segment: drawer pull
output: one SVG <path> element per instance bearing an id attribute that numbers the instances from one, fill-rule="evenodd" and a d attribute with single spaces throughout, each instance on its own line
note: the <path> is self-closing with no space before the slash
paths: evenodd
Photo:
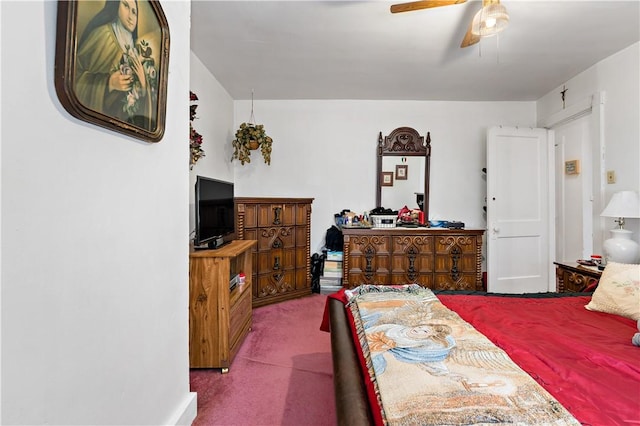
<path id="1" fill-rule="evenodd" d="M 280 216 L 282 211 L 282 207 L 274 207 L 273 210 L 274 215 L 273 224 L 276 225 L 280 225 L 281 223 L 281 221 Z"/>
<path id="2" fill-rule="evenodd" d="M 373 261 L 375 257 L 376 253 L 374 249 L 370 246 L 367 246 L 364 251 L 366 264 L 364 270 L 364 275 L 368 284 L 372 281 L 374 273 L 373 265 Z"/>
<path id="3" fill-rule="evenodd" d="M 407 269 L 407 276 L 410 281 L 416 281 L 418 275 L 417 271 L 415 267 L 415 261 L 418 254 L 418 250 L 412 245 L 407 251 L 408 261 L 409 261 L 409 265 Z"/>
<path id="4" fill-rule="evenodd" d="M 280 258 L 279 256 L 275 256 L 274 259 L 273 270 L 279 270 L 280 268 Z"/>
<path id="5" fill-rule="evenodd" d="M 276 238 L 273 242 L 272 244 L 272 248 L 277 249 L 282 248 L 283 244 L 281 239 L 280 238 Z"/>
<path id="6" fill-rule="evenodd" d="M 450 275 L 453 281 L 456 282 L 460 279 L 460 272 L 458 267 L 458 263 L 461 257 L 462 252 L 459 246 L 455 245 L 451 250 L 452 267 L 451 268 Z"/>

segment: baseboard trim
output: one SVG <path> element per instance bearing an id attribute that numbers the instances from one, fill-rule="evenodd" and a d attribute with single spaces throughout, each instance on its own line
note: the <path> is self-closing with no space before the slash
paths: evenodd
<path id="1" fill-rule="evenodd" d="M 186 398 L 181 410 L 179 409 L 172 418 L 172 420 L 167 423 L 168 425 L 183 426 L 190 426 L 196 418 L 197 412 L 197 392 L 190 392 Z"/>

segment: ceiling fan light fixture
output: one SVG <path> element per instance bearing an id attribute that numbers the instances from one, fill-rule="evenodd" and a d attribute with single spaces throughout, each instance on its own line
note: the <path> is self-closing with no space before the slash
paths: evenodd
<path id="1" fill-rule="evenodd" d="M 499 3 L 493 3 L 483 7 L 474 17 L 472 25 L 472 34 L 482 37 L 488 37 L 497 34 L 505 29 L 509 23 L 509 16 L 505 7 Z"/>

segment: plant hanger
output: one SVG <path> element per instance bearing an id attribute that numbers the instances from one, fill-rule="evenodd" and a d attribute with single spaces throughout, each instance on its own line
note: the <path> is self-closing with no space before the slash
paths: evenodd
<path id="1" fill-rule="evenodd" d="M 259 148 L 266 164 L 270 166 L 273 139 L 267 135 L 263 125 L 256 124 L 254 112 L 254 93 L 252 89 L 251 104 L 251 114 L 248 122 L 241 123 L 235 135 L 235 139 L 232 142 L 233 151 L 232 160 L 236 159 L 240 161 L 241 165 L 251 162 L 251 151 Z"/>
<path id="2" fill-rule="evenodd" d="M 249 120 L 247 124 L 255 127 L 256 123 L 255 117 L 254 114 L 254 92 L 252 88 L 251 95 L 251 111 Z"/>

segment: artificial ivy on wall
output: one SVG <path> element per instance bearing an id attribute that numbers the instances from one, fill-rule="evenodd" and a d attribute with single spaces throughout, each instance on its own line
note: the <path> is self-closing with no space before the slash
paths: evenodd
<path id="1" fill-rule="evenodd" d="M 194 102 L 199 100 L 196 94 L 190 91 L 190 160 L 190 169 L 192 169 L 199 159 L 205 156 L 205 152 L 202 148 L 202 135 L 197 132 L 193 127 L 192 123 L 196 116 L 196 112 L 197 106 Z"/>

